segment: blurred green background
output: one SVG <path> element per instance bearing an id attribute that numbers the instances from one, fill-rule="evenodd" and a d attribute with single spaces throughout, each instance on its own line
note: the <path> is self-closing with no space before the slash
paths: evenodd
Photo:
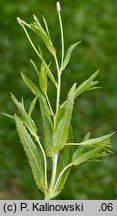
<path id="1" fill-rule="evenodd" d="M 115 134 L 112 139 L 113 147 L 113 154 L 105 158 L 105 163 L 88 162 L 72 169 L 70 175 L 62 192 L 56 199 L 117 199 L 117 133 L 116 135 L 117 127 L 117 0 L 71 0 L 61 0 L 66 48 L 72 43 L 82 40 L 82 44 L 75 50 L 69 65 L 63 75 L 62 92 L 63 95 L 61 99 L 64 99 L 70 86 L 75 82 L 79 84 L 87 78 L 100 67 L 100 73 L 98 77 L 100 84 L 103 88 L 99 90 L 86 93 L 80 96 L 75 102 L 75 106 L 72 123 L 74 128 L 74 137 L 77 141 L 82 139 L 89 130 L 93 138 L 115 131 Z M 32 14 L 35 14 L 41 18 L 41 14 L 44 14 L 48 22 L 53 42 L 57 49 L 58 53 L 60 52 L 60 34 L 58 24 L 58 19 L 55 8 L 56 0 L 41 0 L 1 0 L 0 3 L 0 112 L 15 113 L 16 109 L 10 98 L 10 92 L 14 93 L 19 100 L 22 94 L 27 104 L 33 98 L 31 93 L 24 84 L 20 76 L 21 71 L 31 74 L 35 73 L 29 61 L 31 58 L 38 63 L 37 58 L 28 41 L 21 27 L 16 22 L 16 16 L 20 17 L 28 22 L 32 22 Z M 22 146 L 19 141 L 15 128 L 14 122 L 4 116 L 0 116 L 0 199 L 42 199 L 43 197 L 36 187 Z M 41 41 L 36 38 L 35 34 L 32 35 L 35 41 L 39 43 L 46 54 L 47 61 L 51 60 L 48 54 L 46 48 L 42 45 Z M 55 95 L 53 86 L 49 88 L 53 103 Z M 38 119 L 40 125 L 40 115 L 37 110 Z M 42 134 L 42 125 L 40 131 Z"/>

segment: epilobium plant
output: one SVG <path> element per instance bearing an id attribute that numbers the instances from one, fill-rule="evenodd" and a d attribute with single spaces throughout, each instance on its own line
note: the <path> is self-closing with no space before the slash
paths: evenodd
<path id="1" fill-rule="evenodd" d="M 36 85 L 28 76 L 23 73 L 21 75 L 25 83 L 33 93 L 34 97 L 31 103 L 28 111 L 26 111 L 23 100 L 22 99 L 20 103 L 13 94 L 11 96 L 13 100 L 19 111 L 20 115 L 14 114 L 13 118 L 14 118 L 21 143 L 22 143 L 30 164 L 37 185 L 40 190 L 44 193 L 45 199 L 51 199 L 57 196 L 61 191 L 64 185 L 69 173 L 72 166 L 76 166 L 86 161 L 92 160 L 96 159 L 97 160 L 111 152 L 109 149 L 110 145 L 110 138 L 112 135 L 112 133 L 98 138 L 89 138 L 90 134 L 88 133 L 85 137 L 82 142 L 74 143 L 72 137 L 72 127 L 71 122 L 74 100 L 81 94 L 87 91 L 98 88 L 100 88 L 95 86 L 99 82 L 94 80 L 98 73 L 97 71 L 79 86 L 77 87 L 75 82 L 71 88 L 68 93 L 67 98 L 64 103 L 60 104 L 61 88 L 61 82 L 62 74 L 68 64 L 70 60 L 73 49 L 81 42 L 73 43 L 68 49 L 65 55 L 64 50 L 64 39 L 62 22 L 61 15 L 61 9 L 60 4 L 61 3 L 57 2 L 56 7 L 60 25 L 61 39 L 61 63 L 58 62 L 57 53 L 50 36 L 48 26 L 43 15 L 43 20 L 45 28 L 43 28 L 39 20 L 34 14 L 34 23 L 29 24 L 17 17 L 17 21 L 22 27 L 31 45 L 39 58 L 41 62 L 40 67 L 36 66 L 36 64 L 31 60 L 32 65 L 34 66 L 34 70 L 36 71 L 37 79 L 39 79 L 39 86 Z M 50 68 L 50 63 L 47 63 L 41 50 L 39 46 L 37 49 L 27 30 L 30 29 L 38 35 L 46 46 L 48 50 L 51 54 L 56 66 L 57 76 L 57 81 L 54 76 Z M 41 114 L 43 122 L 44 135 L 43 144 L 40 140 L 36 125 L 32 117 L 32 113 L 35 107 L 36 101 L 39 101 Z M 48 80 L 49 78 L 55 87 L 57 94 L 55 101 L 56 105 L 55 111 L 50 102 L 48 94 Z M 48 176 L 48 159 L 50 162 L 50 158 L 52 162 L 51 165 L 51 175 Z"/>

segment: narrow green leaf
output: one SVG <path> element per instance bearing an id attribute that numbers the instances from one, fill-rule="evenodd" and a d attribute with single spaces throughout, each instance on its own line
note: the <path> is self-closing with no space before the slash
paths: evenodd
<path id="1" fill-rule="evenodd" d="M 41 92 L 35 84 L 25 75 L 23 75 L 23 79 L 26 84 L 37 97 L 39 97 L 40 106 L 42 118 L 43 119 L 44 133 L 44 137 L 45 149 L 48 156 L 52 156 L 52 135 L 53 125 L 51 117 L 52 113 L 47 103 L 45 95 Z M 45 64 L 42 65 L 45 67 Z M 45 68 L 44 69 L 45 71 Z"/>
<path id="2" fill-rule="evenodd" d="M 96 87 L 92 87 L 87 90 L 87 91 L 99 89 L 102 89 L 102 87 L 98 86 Z"/>
<path id="3" fill-rule="evenodd" d="M 37 74 L 39 75 L 39 72 L 36 65 L 33 60 L 30 60 L 30 61 L 34 68 Z"/>
<path id="4" fill-rule="evenodd" d="M 49 36 L 47 35 L 40 22 L 39 19 L 36 18 L 36 16 L 34 16 L 34 20 L 36 21 L 31 24 L 27 24 L 27 26 L 35 32 L 43 41 L 52 55 L 55 56 L 56 52 L 56 51 L 52 43 L 52 41 L 51 41 Z"/>
<path id="5" fill-rule="evenodd" d="M 14 116 L 6 113 L 0 113 L 3 115 L 9 118 L 14 119 Z"/>
<path id="6" fill-rule="evenodd" d="M 85 81 L 77 88 L 75 94 L 75 98 L 80 95 L 80 94 L 92 89 L 93 86 L 94 88 L 94 84 L 95 85 L 99 82 L 97 81 L 93 81 L 99 72 L 99 70 L 97 71 Z"/>
<path id="7" fill-rule="evenodd" d="M 83 141 L 87 141 L 88 140 L 90 136 L 90 132 L 88 132 L 85 136 L 83 140 Z"/>
<path id="8" fill-rule="evenodd" d="M 45 186 L 44 177 L 44 173 L 42 165 L 41 158 L 39 154 L 39 152 L 37 148 L 37 147 L 33 141 L 31 137 L 27 131 L 25 127 L 22 122 L 16 114 L 15 117 L 16 126 L 21 142 L 22 143 L 27 156 L 33 173 L 34 178 L 39 189 L 43 192 L 44 192 Z"/>
<path id="9" fill-rule="evenodd" d="M 83 150 L 82 148 L 80 153 L 79 149 L 74 152 L 73 156 L 72 161 L 74 165 L 77 165 L 86 161 L 97 158 L 98 157 L 102 157 L 104 152 L 106 151 L 106 146 L 107 146 L 105 143 L 103 144 L 102 145 L 95 148 L 94 149 L 84 153 L 83 152 L 82 154 Z"/>
<path id="10" fill-rule="evenodd" d="M 41 113 L 43 121 L 44 128 L 45 142 L 45 146 L 46 154 L 47 152 L 48 156 L 52 156 L 53 149 L 52 148 L 52 133 L 53 127 L 52 120 L 50 114 L 51 116 L 51 112 L 49 108 L 45 97 L 43 93 L 41 93 L 41 92 L 37 87 L 27 76 L 23 74 L 23 79 L 27 85 L 35 95 L 39 97 L 39 98 Z"/>
<path id="11" fill-rule="evenodd" d="M 63 71 L 69 62 L 73 51 L 76 46 L 82 42 L 80 41 L 76 43 L 75 43 L 69 47 L 64 60 L 62 67 L 62 71 Z"/>
<path id="12" fill-rule="evenodd" d="M 66 146 L 61 152 L 61 153 L 58 165 L 57 172 L 57 179 L 58 177 L 61 172 L 68 164 L 71 161 L 72 157 L 72 146 Z M 55 193 L 59 194 L 64 186 L 65 183 L 67 179 L 70 172 L 71 167 L 69 167 L 63 174 L 59 182 L 59 184 L 57 188 L 57 192 Z M 69 132 L 69 136 L 68 140 L 72 142 L 73 142 L 73 132 L 72 127 L 70 124 Z"/>
<path id="13" fill-rule="evenodd" d="M 46 64 L 47 73 L 50 79 L 54 84 L 57 88 L 57 83 L 51 71 L 47 65 Z"/>
<path id="14" fill-rule="evenodd" d="M 40 56 L 41 60 L 45 67 L 48 75 L 50 79 L 54 84 L 57 88 L 57 83 L 49 67 L 50 65 L 51 64 L 47 65 L 42 55 L 42 51 L 40 54 Z M 39 49 L 40 51 L 40 48 Z"/>
<path id="15" fill-rule="evenodd" d="M 34 83 L 35 82 L 30 81 L 32 80 L 30 79 L 23 73 L 21 73 L 22 79 L 23 79 L 25 83 L 29 88 L 32 92 L 32 93 L 40 98 L 44 97 L 43 96 L 43 95 L 39 89 Z"/>
<path id="16" fill-rule="evenodd" d="M 30 117 L 35 107 L 38 97 L 36 96 L 32 101 L 30 105 L 29 112 L 28 113 Z"/>
<path id="17" fill-rule="evenodd" d="M 67 146 L 61 151 L 58 165 L 57 174 L 58 176 L 60 173 L 66 165 L 70 162 L 72 153 L 72 146 Z M 73 130 L 71 124 L 69 130 L 69 135 L 68 140 L 72 142 L 73 140 Z"/>
<path id="18" fill-rule="evenodd" d="M 30 115 L 27 114 L 24 108 L 24 104 L 23 106 L 22 103 L 18 102 L 18 101 L 14 95 L 12 94 L 11 93 L 11 97 L 13 101 L 17 107 L 23 118 L 23 121 L 25 125 L 33 136 L 35 136 L 36 133 L 37 135 L 37 129 L 35 123 L 30 116 Z"/>
<path id="19" fill-rule="evenodd" d="M 71 124 L 70 123 L 69 132 L 68 142 L 73 142 L 74 138 L 73 133 L 73 129 Z M 72 148 L 71 147 L 71 149 L 72 149 Z"/>
<path id="20" fill-rule="evenodd" d="M 53 147 L 55 152 L 57 153 L 62 149 L 63 149 L 66 143 L 68 138 L 69 130 L 71 119 L 73 107 L 75 91 L 76 87 L 76 84 L 74 84 L 70 90 L 68 94 L 67 101 L 65 108 L 65 112 L 64 114 L 57 125 L 53 135 Z"/>
<path id="21" fill-rule="evenodd" d="M 67 143 L 67 145 L 77 145 L 75 146 L 80 145 L 85 146 L 94 145 L 92 144 L 97 145 L 98 145 L 105 141 L 106 143 L 106 140 L 108 144 L 109 142 L 110 137 L 115 133 L 112 133 L 98 138 L 90 139 L 89 139 L 80 143 Z"/>
<path id="22" fill-rule="evenodd" d="M 44 105 L 45 103 L 45 108 L 47 113 L 50 115 L 52 115 L 51 111 L 48 106 L 46 100 L 45 96 L 44 95 L 34 83 L 24 74 L 22 74 L 22 77 L 24 81 L 29 88 L 32 92 L 32 93 L 38 97 L 39 97 L 39 100 L 43 102 Z"/>
<path id="23" fill-rule="evenodd" d="M 46 93 L 47 91 L 47 68 L 46 68 L 44 63 L 42 61 L 41 68 L 39 75 L 39 81 L 40 87 L 43 93 Z"/>
<path id="24" fill-rule="evenodd" d="M 46 20 L 44 16 L 45 15 L 42 16 L 45 27 L 47 33 L 49 38 L 50 38 L 50 35 L 48 25 Z"/>
<path id="25" fill-rule="evenodd" d="M 21 99 L 22 108 L 25 109 L 24 102 L 24 100 L 22 96 Z"/>
<path id="26" fill-rule="evenodd" d="M 61 108 L 61 106 L 59 106 L 58 109 L 56 120 L 56 126 L 57 126 L 59 122 L 62 118 L 65 112 L 65 106 Z"/>
<path id="27" fill-rule="evenodd" d="M 92 75 L 90 76 L 92 77 L 90 77 L 85 81 L 78 87 L 77 88 L 75 93 L 75 97 L 74 98 L 78 97 L 79 95 L 87 91 L 100 88 L 102 87 L 95 87 L 94 85 L 98 83 L 98 81 L 93 81 L 99 72 L 99 70 L 98 70 Z M 66 101 L 61 105 L 60 109 L 61 107 L 61 109 L 65 107 L 66 103 Z"/>
<path id="28" fill-rule="evenodd" d="M 42 62 L 46 70 L 46 72 L 48 75 L 48 76 L 52 82 L 53 82 L 56 87 L 57 85 L 57 83 L 52 73 L 51 72 L 49 66 L 50 68 L 50 63 L 48 66 L 46 63 L 42 55 L 42 54 L 41 52 L 40 57 Z M 39 70 L 38 70 L 36 65 L 33 60 L 30 60 L 30 61 L 32 64 L 38 76 L 39 76 L 40 72 L 39 74 Z"/>
<path id="29" fill-rule="evenodd" d="M 46 153 L 48 156 L 52 157 L 53 153 L 52 140 L 53 129 L 53 125 L 52 120 L 50 115 L 47 111 L 47 105 L 46 101 L 42 100 L 44 101 L 40 100 L 40 106 L 43 123 L 44 131 L 44 145 Z"/>

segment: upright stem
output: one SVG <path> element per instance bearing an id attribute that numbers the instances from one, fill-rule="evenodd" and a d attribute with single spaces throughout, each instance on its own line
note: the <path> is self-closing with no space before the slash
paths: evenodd
<path id="1" fill-rule="evenodd" d="M 61 74 L 62 68 L 64 57 L 64 39 L 63 28 L 61 16 L 60 10 L 57 10 L 58 15 L 59 19 L 60 26 L 61 36 L 61 43 L 62 49 L 61 53 L 62 51 L 61 58 L 61 65 L 59 69 L 58 61 L 56 55 L 53 57 L 55 57 L 55 61 L 57 69 L 58 80 L 57 93 L 56 108 L 56 113 L 55 118 L 56 118 L 59 106 L 60 99 L 60 95 L 61 81 Z"/>
<path id="2" fill-rule="evenodd" d="M 25 27 L 24 26 L 23 24 L 22 26 L 27 37 L 31 45 L 41 60 L 41 57 L 38 51 L 32 41 Z M 28 25 L 28 24 L 27 23 L 27 25 Z"/>
<path id="3" fill-rule="evenodd" d="M 61 74 L 62 68 L 64 57 L 64 41 L 63 30 L 62 21 L 61 17 L 60 10 L 57 10 L 59 19 L 60 26 L 61 36 L 61 44 L 62 48 L 61 61 L 61 65 L 59 68 L 58 60 L 56 55 L 54 56 L 57 70 L 58 81 L 57 86 L 57 93 L 56 106 L 56 110 L 54 118 L 54 128 L 56 127 L 56 123 L 58 111 L 60 103 L 60 98 L 61 82 Z M 57 168 L 58 154 L 55 154 L 53 157 L 52 164 L 53 162 L 52 171 L 51 180 L 49 192 L 46 198 L 49 199 L 51 199 L 53 195 L 53 193 L 56 183 L 56 174 Z"/>
<path id="4" fill-rule="evenodd" d="M 58 12 L 59 21 L 60 25 L 61 35 L 61 40 L 62 50 L 61 63 L 61 70 L 62 68 L 64 57 L 64 39 L 63 28 L 61 16 L 61 12 L 59 10 Z"/>
<path id="5" fill-rule="evenodd" d="M 57 57 L 55 55 L 55 61 L 57 69 L 58 81 L 57 90 L 57 94 L 56 107 L 56 115 L 57 113 L 60 101 L 60 94 L 61 80 L 61 75 L 58 63 Z"/>
<path id="6" fill-rule="evenodd" d="M 45 195 L 45 200 L 50 200 L 53 196 L 53 189 L 55 186 L 56 178 L 57 164 L 58 158 L 58 154 L 55 154 L 52 159 L 52 172 L 50 185 L 48 194 Z"/>
<path id="7" fill-rule="evenodd" d="M 59 175 L 55 185 L 53 189 L 53 193 L 56 191 L 57 187 L 62 176 L 67 169 L 73 165 L 71 162 L 70 164 L 69 164 L 63 169 Z"/>
<path id="8" fill-rule="evenodd" d="M 54 113 L 51 106 L 47 93 L 45 93 L 45 96 L 49 107 L 52 115 L 54 115 Z"/>
<path id="9" fill-rule="evenodd" d="M 56 178 L 56 172 L 57 166 L 58 154 L 55 154 L 53 157 L 52 163 L 53 161 L 52 175 L 50 186 L 50 192 L 51 192 L 54 186 Z"/>

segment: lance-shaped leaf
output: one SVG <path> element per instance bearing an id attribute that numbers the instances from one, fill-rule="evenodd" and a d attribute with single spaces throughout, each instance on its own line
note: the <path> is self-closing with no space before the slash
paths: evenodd
<path id="1" fill-rule="evenodd" d="M 42 60 L 43 62 L 46 68 L 46 69 L 48 76 L 52 82 L 53 82 L 56 87 L 57 87 L 57 83 L 49 67 L 45 62 L 42 58 Z"/>
<path id="2" fill-rule="evenodd" d="M 33 174 L 34 178 L 39 189 L 43 192 L 45 188 L 44 175 L 43 167 L 42 164 L 40 155 L 37 147 L 33 141 L 31 137 L 27 131 L 25 127 L 20 119 L 16 114 L 15 117 L 16 126 L 21 142 L 22 143 L 30 164 Z"/>
<path id="3" fill-rule="evenodd" d="M 35 107 L 38 97 L 36 96 L 32 101 L 30 105 L 29 112 L 28 113 L 30 117 Z"/>
<path id="4" fill-rule="evenodd" d="M 98 70 L 92 75 L 78 87 L 77 88 L 75 93 L 75 97 L 73 98 L 76 98 L 81 94 L 85 92 L 90 90 L 95 89 L 102 88 L 100 87 L 96 87 L 94 86 L 100 82 L 98 81 L 93 81 L 99 72 L 99 70 Z M 66 105 L 66 101 L 61 105 L 61 109 Z"/>
<path id="5" fill-rule="evenodd" d="M 50 115 L 47 111 L 47 107 L 46 109 L 47 105 L 46 100 L 41 100 L 40 98 L 40 106 L 43 123 L 44 131 L 44 145 L 46 153 L 48 156 L 52 157 L 53 153 L 52 141 L 53 127 L 53 123 Z"/>
<path id="6" fill-rule="evenodd" d="M 45 27 L 48 37 L 50 37 L 50 35 L 48 25 L 46 20 L 43 14 L 42 16 Z"/>
<path id="7" fill-rule="evenodd" d="M 53 136 L 53 147 L 55 152 L 57 153 L 62 149 L 63 149 L 66 143 L 68 138 L 69 130 L 71 119 L 73 107 L 74 102 L 74 98 L 76 86 L 76 84 L 74 84 L 70 90 L 68 94 L 67 100 L 65 108 L 65 110 L 64 114 L 58 123 L 58 124 L 55 129 Z"/>
<path id="8" fill-rule="evenodd" d="M 81 94 L 85 92 L 93 89 L 95 85 L 99 83 L 98 81 L 93 81 L 99 72 L 99 70 L 98 70 L 85 81 L 77 88 L 75 94 L 75 98 Z M 97 86 L 96 88 L 98 88 Z"/>
<path id="9" fill-rule="evenodd" d="M 110 137 L 115 133 L 112 133 L 98 138 L 89 139 L 79 143 L 68 143 L 65 145 L 70 145 L 74 146 L 72 145 L 77 146 L 87 146 L 88 147 L 89 146 L 90 148 L 90 145 L 101 145 L 103 141 L 104 142 L 108 144 L 110 143 Z"/>
<path id="10" fill-rule="evenodd" d="M 59 160 L 57 172 L 57 176 L 58 176 L 65 166 L 70 162 L 72 153 L 72 147 L 68 146 L 66 146 L 61 152 Z M 69 136 L 68 140 L 71 141 L 73 141 L 73 130 L 71 125 L 70 124 L 69 132 Z"/>
<path id="11" fill-rule="evenodd" d="M 40 87 L 43 93 L 46 93 L 47 91 L 47 69 L 42 61 L 41 68 L 39 75 L 39 81 Z"/>
<path id="12" fill-rule="evenodd" d="M 21 73 L 22 78 L 25 83 L 29 88 L 32 92 L 32 93 L 40 98 L 44 97 L 43 96 L 43 94 L 42 93 L 32 80 L 23 73 Z"/>
<path id="13" fill-rule="evenodd" d="M 26 84 L 36 96 L 40 97 L 39 98 L 41 113 L 43 121 L 44 131 L 44 139 L 45 149 L 48 156 L 52 156 L 53 149 L 52 148 L 52 135 L 53 129 L 52 120 L 50 115 L 52 115 L 52 114 L 49 108 L 45 97 L 43 93 L 41 93 L 41 92 L 38 88 L 27 76 L 23 74 L 23 79 Z"/>
<path id="14" fill-rule="evenodd" d="M 78 149 L 75 151 L 72 158 L 72 162 L 74 165 L 78 165 L 86 161 L 98 158 L 108 154 L 108 144 L 107 144 L 104 142 L 102 142 L 102 144 L 100 146 L 96 147 L 89 151 L 83 153 L 83 150 L 85 149 L 81 148 L 79 149 L 81 150 Z"/>
<path id="15" fill-rule="evenodd" d="M 83 141 L 87 141 L 90 137 L 90 132 L 88 132 L 85 136 L 83 140 Z"/>
<path id="16" fill-rule="evenodd" d="M 47 114 L 48 112 L 51 116 L 51 113 L 53 115 L 51 112 L 51 111 L 48 106 L 44 95 L 40 90 L 34 83 L 35 82 L 31 82 L 33 81 L 29 79 L 26 75 L 22 73 L 23 74 L 21 74 L 24 81 L 26 85 L 27 85 L 34 95 L 35 95 L 42 101 L 44 101 L 42 102 L 47 105 L 45 107 Z"/>
<path id="17" fill-rule="evenodd" d="M 3 115 L 9 118 L 14 120 L 14 115 L 12 115 L 5 113 L 0 113 Z"/>
<path id="18" fill-rule="evenodd" d="M 57 83 L 49 67 L 50 65 L 51 64 L 47 65 L 42 55 L 42 53 L 41 51 L 40 58 L 46 70 L 47 74 L 50 79 L 54 84 L 57 88 Z M 30 61 L 32 64 L 35 70 L 39 77 L 39 72 L 40 74 L 39 70 L 38 70 L 36 65 L 33 60 L 30 60 Z M 40 51 L 40 48 L 39 49 Z"/>
<path id="19" fill-rule="evenodd" d="M 30 116 L 30 114 L 29 116 L 25 110 L 24 105 L 24 103 L 23 105 L 20 101 L 19 103 L 18 101 L 14 95 L 12 93 L 11 95 L 12 99 L 15 104 L 17 107 L 22 116 L 22 119 L 25 125 L 33 136 L 35 136 L 37 133 L 37 129 L 35 123 Z"/>
<path id="20" fill-rule="evenodd" d="M 40 58 L 43 64 L 44 65 L 49 78 L 50 78 L 50 79 L 54 84 L 57 88 L 57 83 L 49 67 L 50 65 L 51 64 L 47 65 L 44 58 L 43 57 L 40 47 L 39 46 Z"/>
<path id="21" fill-rule="evenodd" d="M 57 178 L 58 178 L 63 169 L 66 167 L 71 160 L 72 156 L 72 147 L 70 146 L 66 146 L 61 152 L 61 153 L 58 165 L 57 172 Z M 56 194 L 58 195 L 61 191 L 62 190 L 67 179 L 70 172 L 71 167 L 70 167 L 66 170 L 65 171 L 61 177 L 58 185 L 57 188 Z M 69 132 L 69 136 L 68 140 L 72 142 L 73 142 L 73 130 L 71 125 L 70 124 Z"/>
<path id="22" fill-rule="evenodd" d="M 82 42 L 80 40 L 79 42 L 72 44 L 68 49 L 62 66 L 62 71 L 63 71 L 69 62 L 73 51 L 76 46 Z"/>
<path id="23" fill-rule="evenodd" d="M 25 23 L 26 27 L 27 26 L 35 32 L 43 41 L 52 55 L 55 56 L 56 52 L 56 51 L 49 36 L 47 35 L 40 22 L 39 19 L 38 20 L 36 16 L 34 16 L 34 21 L 36 21 L 31 24 L 29 24 Z"/>
<path id="24" fill-rule="evenodd" d="M 36 65 L 32 59 L 30 61 L 34 68 L 37 74 L 39 75 L 39 72 Z"/>

